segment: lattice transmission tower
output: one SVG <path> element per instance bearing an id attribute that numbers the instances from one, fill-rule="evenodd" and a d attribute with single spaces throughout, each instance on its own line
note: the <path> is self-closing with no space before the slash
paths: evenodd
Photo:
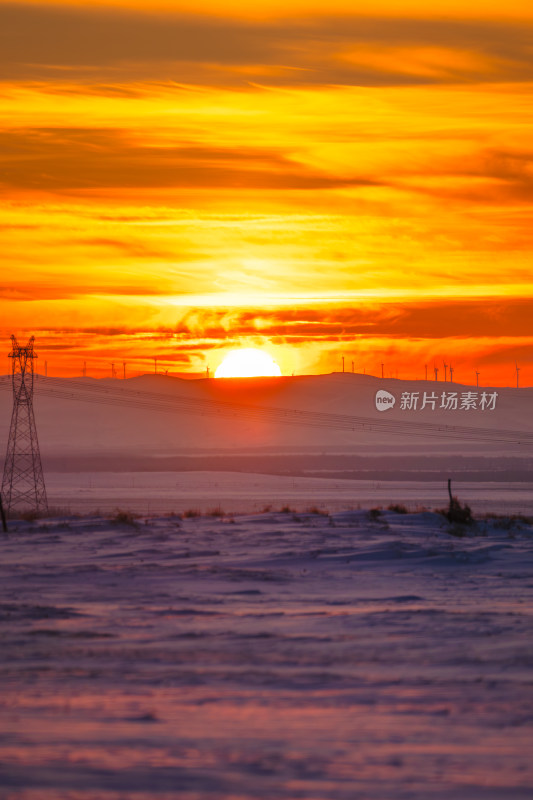
<path id="1" fill-rule="evenodd" d="M 25 347 L 19 346 L 16 337 L 11 335 L 12 351 L 9 355 L 12 361 L 13 408 L 2 485 L 2 495 L 6 512 L 12 509 L 46 511 L 48 507 L 33 408 L 34 360 L 37 356 L 33 351 L 34 337 L 32 336 Z"/>

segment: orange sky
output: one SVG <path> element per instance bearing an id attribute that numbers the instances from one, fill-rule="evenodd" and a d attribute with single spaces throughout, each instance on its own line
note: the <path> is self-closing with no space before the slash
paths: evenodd
<path id="1" fill-rule="evenodd" d="M 513 384 L 518 362 L 523 384 L 533 385 L 533 285 L 532 281 L 533 121 L 533 12 L 526 3 L 447 3 L 395 2 L 258 2 L 241 12 L 242 3 L 150 1 L 26 3 L 0 1 L 0 142 L 1 230 L 0 333 L 9 352 L 8 336 L 35 334 L 41 370 L 46 359 L 49 374 L 80 375 L 85 360 L 88 373 L 100 377 L 126 360 L 128 375 L 153 368 L 153 356 L 171 373 L 196 375 L 217 367 L 227 350 L 239 346 L 265 347 L 287 374 L 339 370 L 343 354 L 347 368 L 391 375 L 423 378 L 425 366 L 453 362 L 457 380 L 472 382 L 478 369 L 486 383 Z"/>

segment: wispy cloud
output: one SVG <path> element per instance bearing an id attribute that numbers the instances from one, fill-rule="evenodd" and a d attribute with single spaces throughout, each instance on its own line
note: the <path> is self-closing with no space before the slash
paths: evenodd
<path id="1" fill-rule="evenodd" d="M 293 309 L 279 308 L 210 309 L 195 308 L 186 310 L 175 326 L 105 326 L 63 327 L 55 329 L 59 333 L 95 334 L 109 336 L 125 335 L 135 338 L 151 338 L 177 341 L 206 340 L 225 342 L 230 338 L 236 340 L 254 336 L 266 339 L 282 337 L 289 343 L 294 340 L 311 342 L 315 340 L 347 341 L 363 337 L 419 337 L 425 339 L 441 339 L 472 336 L 495 338 L 531 336 L 530 320 L 533 314 L 533 298 L 510 298 L 497 300 L 449 298 L 445 300 L 393 303 L 364 303 L 349 307 L 338 306 L 302 307 Z"/>
<path id="2" fill-rule="evenodd" d="M 137 285 L 133 283 L 119 284 L 111 282 L 105 285 L 100 281 L 92 283 L 83 280 L 62 285 L 60 279 L 46 283 L 16 279 L 10 281 L 8 285 L 0 285 L 0 299 L 12 302 L 35 302 L 80 299 L 91 297 L 106 296 L 119 298 L 160 296 L 168 293 L 168 287 L 150 285 L 148 281 L 142 284 Z"/>
<path id="3" fill-rule="evenodd" d="M 400 162 L 389 168 L 387 176 L 377 176 L 375 167 L 364 163 L 346 163 L 343 177 L 335 164 L 324 163 L 321 169 L 312 164 L 313 156 L 305 156 L 305 140 L 301 144 L 301 152 L 285 147 L 232 147 L 183 144 L 174 146 L 163 139 L 155 144 L 143 143 L 141 133 L 133 134 L 126 129 L 92 128 L 36 128 L 0 131 L 0 185 L 6 189 L 52 191 L 167 188 L 257 190 L 302 190 L 306 191 L 374 187 L 413 192 L 443 199 L 492 204 L 512 202 L 529 204 L 533 193 L 533 150 L 493 148 L 478 149 L 472 144 L 468 156 L 441 155 L 433 160 L 430 174 L 420 154 L 418 160 L 410 165 Z M 116 242 L 115 246 L 126 248 L 129 244 Z M 100 244 L 111 244 L 112 240 L 101 239 Z"/>
<path id="4" fill-rule="evenodd" d="M 260 21 L 157 11 L 59 6 L 6 3 L 0 6 L 0 28 L 3 32 L 0 63 L 5 79 L 47 80 L 73 77 L 83 80 L 118 81 L 145 78 L 209 84 L 234 84 L 263 79 L 274 84 L 342 84 L 366 86 L 388 86 L 489 81 L 524 81 L 533 79 L 533 65 L 530 52 L 531 28 L 527 23 L 454 18 L 442 19 L 406 16 L 313 14 L 276 21 Z"/>
<path id="5" fill-rule="evenodd" d="M 329 175 L 291 161 L 287 156 L 273 151 L 224 148 L 158 146 L 139 143 L 124 130 L 68 128 L 36 128 L 28 130 L 12 130 L 0 132 L 0 185 L 11 188 L 49 190 L 105 188 L 119 187 L 124 188 L 168 187 L 205 188 L 302 189 L 311 190 L 376 184 L 372 179 Z"/>
<path id="6" fill-rule="evenodd" d="M 187 311 L 174 330 L 179 335 L 226 339 L 229 335 L 236 337 L 261 336 L 265 338 L 281 337 L 288 342 L 321 340 L 348 341 L 355 338 L 385 336 L 432 338 L 474 337 L 531 336 L 530 320 L 533 315 L 533 298 L 511 298 L 498 300 L 449 298 L 443 301 L 388 303 L 367 303 L 352 307 L 335 306 L 316 308 L 278 309 L 196 309 Z"/>

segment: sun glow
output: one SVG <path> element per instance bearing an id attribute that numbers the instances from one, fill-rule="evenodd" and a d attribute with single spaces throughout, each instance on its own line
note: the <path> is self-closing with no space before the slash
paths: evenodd
<path id="1" fill-rule="evenodd" d="M 251 377 L 268 376 L 281 376 L 281 371 L 277 363 L 266 352 L 253 348 L 245 348 L 230 352 L 224 359 L 215 372 L 215 378 Z"/>
<path id="2" fill-rule="evenodd" d="M 127 363 L 127 377 L 157 369 L 192 379 L 213 371 L 230 351 L 263 346 L 279 364 L 283 375 L 336 372 L 346 363 L 378 376 L 390 369 L 404 378 L 425 377 L 425 364 L 453 363 L 457 380 L 470 382 L 479 368 L 486 385 L 516 384 L 518 363 L 521 384 L 533 384 L 533 315 L 531 169 L 533 3 L 482 3 L 376 0 L 366 8 L 350 0 L 258 0 L 247 5 L 237 0 L 55 0 L 0 0 L 1 64 L 6 67 L 0 94 L 0 158 L 2 259 L 18 269 L 6 270 L 0 295 L 0 341 L 28 330 L 37 337 L 40 369 L 47 360 L 49 375 L 110 377 L 111 364 Z M 224 365 L 218 375 L 251 375 L 248 367 Z M 269 369 L 253 360 L 253 374 L 271 374 Z"/>

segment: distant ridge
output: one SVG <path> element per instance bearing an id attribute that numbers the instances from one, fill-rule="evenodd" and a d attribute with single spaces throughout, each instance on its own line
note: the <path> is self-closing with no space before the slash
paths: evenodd
<path id="1" fill-rule="evenodd" d="M 533 432 L 531 412 L 533 388 L 476 387 L 433 381 L 409 381 L 341 372 L 332 374 L 273 378 L 188 380 L 164 375 L 147 375 L 126 379 L 38 378 L 36 382 L 36 415 L 43 455 L 94 454 L 105 456 L 133 454 L 157 457 L 183 451 L 277 447 L 331 448 L 341 447 L 357 451 L 362 446 L 386 453 L 395 447 L 430 452 L 442 449 L 465 453 L 473 449 L 489 453 L 532 449 Z M 445 410 L 435 407 L 420 408 L 423 392 L 438 397 L 444 392 L 498 393 L 495 410 Z M 5 441 L 11 406 L 10 381 L 3 377 L 0 381 L 0 433 Z M 395 406 L 384 412 L 376 410 L 375 395 L 381 388 L 397 397 Z M 419 407 L 415 410 L 399 409 L 402 393 L 419 393 Z"/>

